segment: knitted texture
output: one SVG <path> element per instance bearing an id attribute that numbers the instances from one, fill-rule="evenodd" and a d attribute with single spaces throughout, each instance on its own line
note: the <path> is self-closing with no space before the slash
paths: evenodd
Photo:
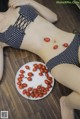
<path id="1" fill-rule="evenodd" d="M 78 51 L 80 44 L 80 34 L 76 34 L 73 40 L 66 50 L 61 53 L 55 57 L 49 60 L 46 64 L 46 66 L 47 66 L 49 71 L 51 71 L 51 69 L 55 67 L 57 65 L 65 63 L 69 64 L 73 64 L 79 66 L 79 62 L 78 58 L 79 60 L 78 55 Z"/>
<path id="2" fill-rule="evenodd" d="M 21 44 L 25 34 L 25 30 L 28 25 L 32 22 L 34 21 L 34 20 L 38 15 L 37 11 L 32 7 L 28 5 L 24 5 L 20 7 L 19 16 L 14 25 L 11 25 L 5 32 L 1 33 L 0 34 L 0 41 L 5 43 L 14 48 L 20 48 Z"/>

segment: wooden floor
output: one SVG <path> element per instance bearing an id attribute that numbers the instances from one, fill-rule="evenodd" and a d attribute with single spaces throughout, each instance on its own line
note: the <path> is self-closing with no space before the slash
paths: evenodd
<path id="1" fill-rule="evenodd" d="M 63 95 L 67 95 L 71 92 L 69 89 L 65 88 L 61 85 L 59 83 L 55 82 L 55 86 L 53 90 L 49 96 L 42 100 L 38 101 L 31 101 L 24 98 L 17 92 L 15 85 L 15 76 L 18 69 L 24 64 L 30 61 L 42 61 L 39 57 L 34 54 L 27 51 L 13 49 L 11 48 L 5 48 L 4 51 L 4 58 L 5 56 L 4 65 L 4 71 L 2 81 L 0 84 L 0 112 L 2 109 L 2 111 L 6 110 L 9 111 L 9 119 L 61 119 L 60 111 L 59 98 Z M 49 8 L 56 13 L 57 13 L 59 19 L 57 23 L 55 23 L 55 25 L 63 30 L 70 32 L 72 32 L 76 29 L 80 31 L 80 12 L 76 5 L 62 5 L 56 4 L 55 0 L 36 0 L 40 3 L 44 5 Z M 75 110 L 75 119 L 80 119 L 80 111 Z"/>

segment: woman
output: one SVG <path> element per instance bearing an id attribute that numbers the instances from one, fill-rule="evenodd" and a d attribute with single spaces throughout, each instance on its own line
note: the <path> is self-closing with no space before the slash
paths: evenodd
<path id="1" fill-rule="evenodd" d="M 3 47 L 1 41 L 0 44 L 0 58 L 1 56 L 0 63 L 0 80 L 1 80 L 3 72 Z M 8 0 L 4 1 L 6 0 L 0 0 L 0 12 L 5 12 L 8 8 Z M 3 15 L 1 13 L 0 16 L 0 21 L 2 19 Z"/>
<path id="2" fill-rule="evenodd" d="M 11 47 L 18 48 L 28 50 L 38 55 L 43 59 L 47 66 L 49 70 L 58 82 L 69 88 L 73 90 L 73 92 L 68 96 L 63 97 L 60 99 L 60 103 L 61 109 L 62 119 L 74 119 L 74 115 L 73 110 L 76 109 L 80 109 L 80 70 L 79 66 L 80 58 L 80 46 L 79 48 L 80 42 L 80 34 L 74 35 L 76 34 L 70 33 L 68 33 L 57 28 L 52 24 L 49 22 L 53 22 L 57 20 L 57 18 L 56 14 L 55 14 L 48 9 L 36 2 L 32 0 L 26 0 L 22 1 L 18 0 L 16 2 L 13 0 L 9 1 L 9 7 L 10 7 L 5 13 L 1 14 L 0 15 L 0 24 L 1 22 L 0 30 L 1 48 L 1 55 L 2 53 L 2 48 L 8 45 L 13 46 Z M 0 60 L 3 61 L 3 60 L 4 59 Z M 6 18 L 6 22 L 5 20 Z"/>

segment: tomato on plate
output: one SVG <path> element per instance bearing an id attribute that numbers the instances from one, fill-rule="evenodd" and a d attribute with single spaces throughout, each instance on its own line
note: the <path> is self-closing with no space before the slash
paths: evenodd
<path id="1" fill-rule="evenodd" d="M 15 81 L 17 90 L 18 90 L 21 95 L 26 98 L 32 100 L 37 100 L 41 99 L 45 97 L 50 93 L 52 89 L 54 84 L 54 80 L 52 76 L 48 70 L 45 64 L 40 62 L 36 62 L 38 61 L 34 62 L 30 62 L 22 66 L 17 73 Z"/>

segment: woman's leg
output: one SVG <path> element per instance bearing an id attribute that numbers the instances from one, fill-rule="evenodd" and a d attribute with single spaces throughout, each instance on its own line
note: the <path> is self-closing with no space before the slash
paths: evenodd
<path id="1" fill-rule="evenodd" d="M 69 88 L 78 93 L 80 93 L 80 68 L 75 65 L 71 64 L 61 64 L 59 65 L 58 65 L 52 69 L 51 74 L 52 72 L 52 74 L 58 82 Z"/>
<path id="2" fill-rule="evenodd" d="M 80 109 L 80 68 L 74 65 L 70 64 L 63 64 L 56 66 L 53 70 L 52 68 L 52 73 L 56 80 L 67 87 L 73 90 L 74 92 L 69 95 L 70 96 L 65 96 L 60 99 L 61 112 L 62 118 L 63 119 L 74 119 L 74 116 L 73 109 Z"/>
<path id="3" fill-rule="evenodd" d="M 60 101 L 61 111 L 62 119 L 74 119 L 74 109 L 80 109 L 80 94 L 75 92 L 72 92 L 70 95 L 61 97 Z"/>

